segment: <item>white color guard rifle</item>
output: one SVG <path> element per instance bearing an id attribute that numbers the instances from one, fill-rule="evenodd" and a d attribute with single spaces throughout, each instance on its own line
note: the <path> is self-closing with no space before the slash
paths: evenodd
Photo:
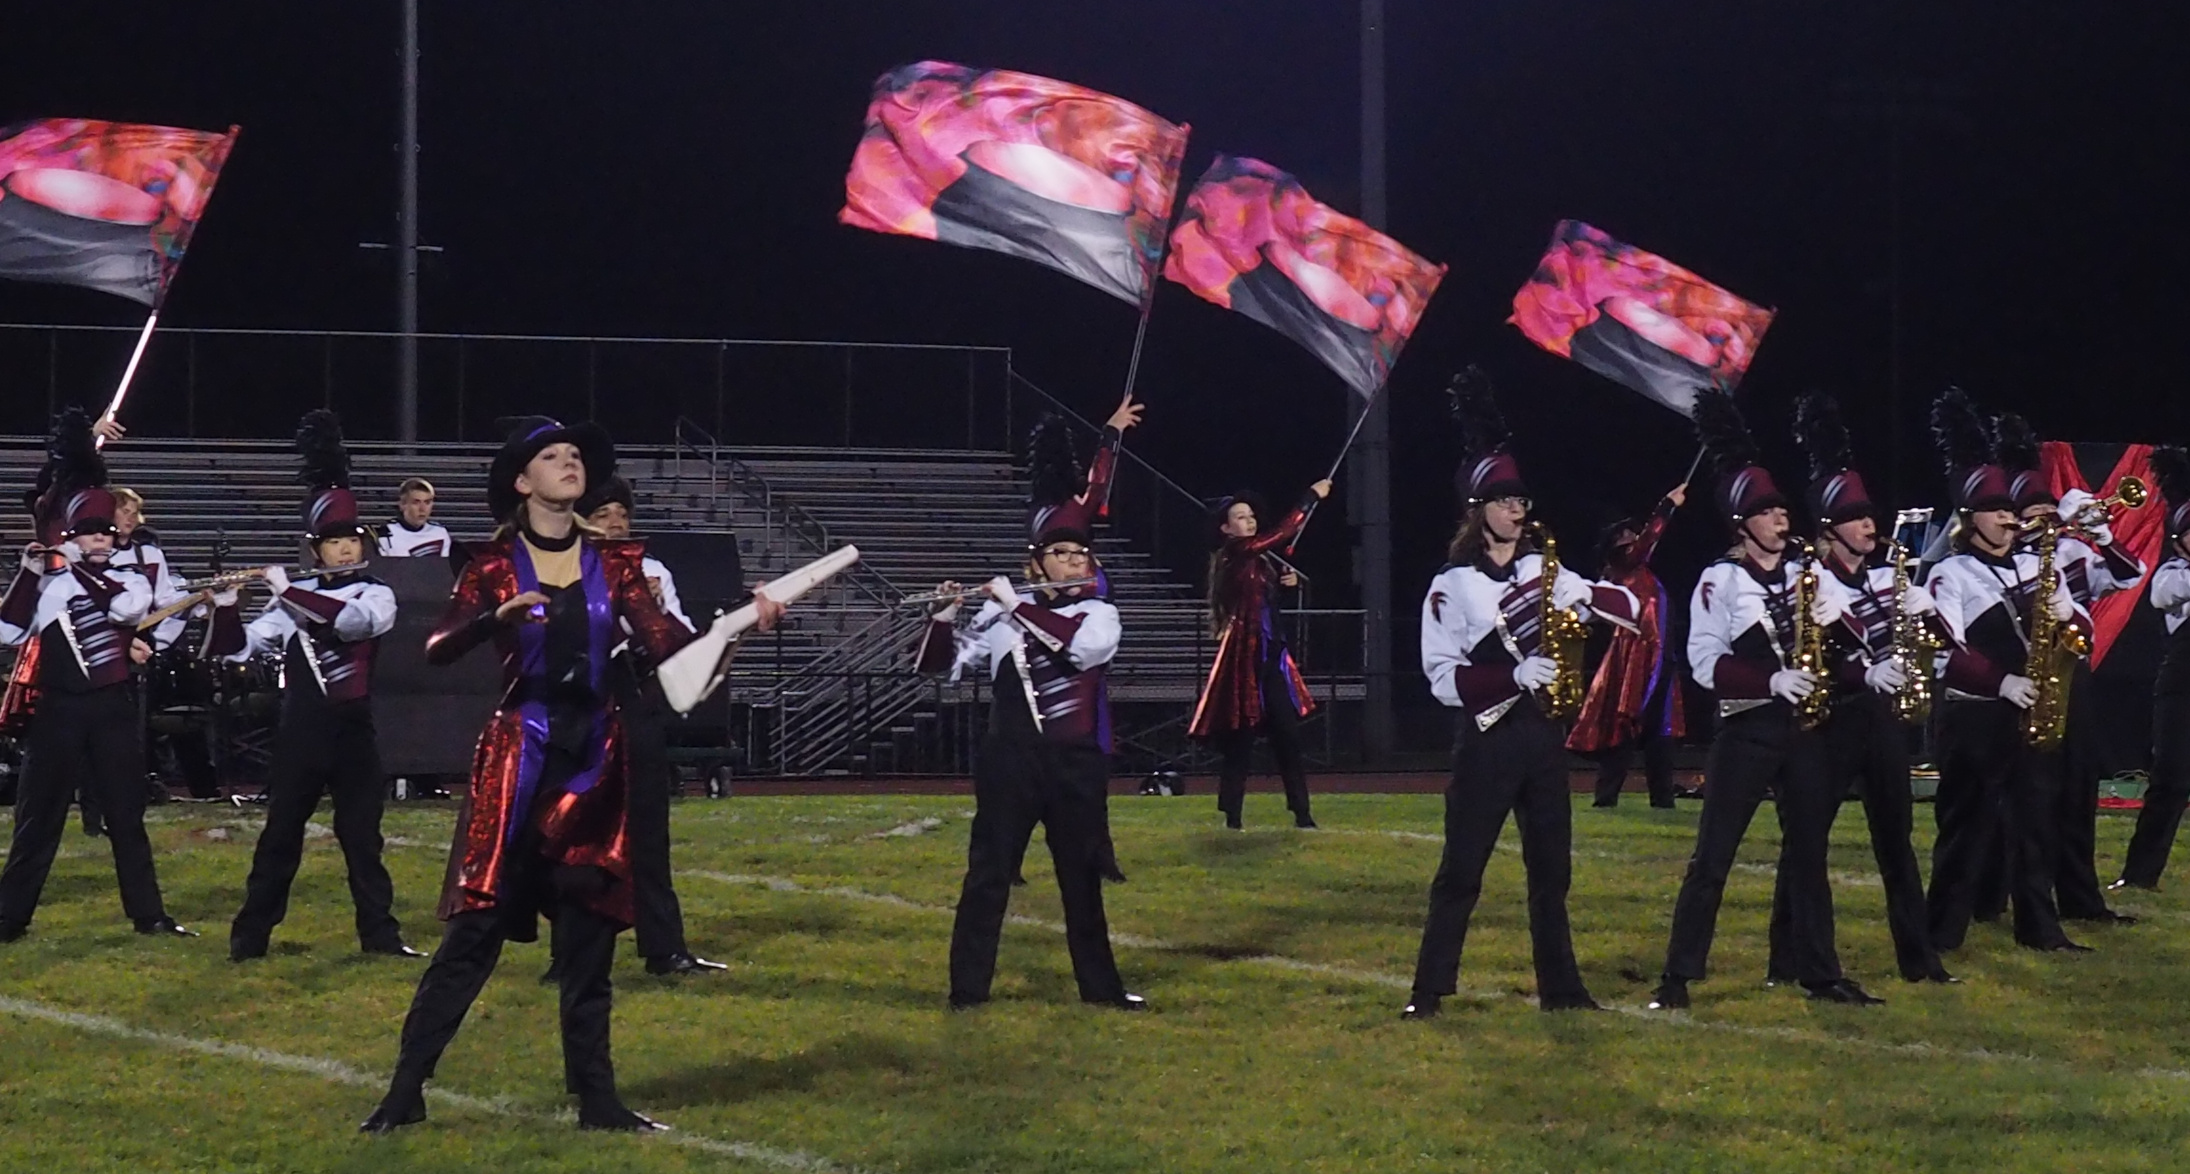
<path id="1" fill-rule="evenodd" d="M 757 601 L 717 616 L 706 632 L 659 664 L 655 675 L 671 708 L 680 715 L 689 712 L 714 692 L 725 678 L 731 651 L 738 638 L 759 621 Z M 860 560 L 858 548 L 848 545 L 770 581 L 754 593 L 781 604 L 789 604 Z"/>

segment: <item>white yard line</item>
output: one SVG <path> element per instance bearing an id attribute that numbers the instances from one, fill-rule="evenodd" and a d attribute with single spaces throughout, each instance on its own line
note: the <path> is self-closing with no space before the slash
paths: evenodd
<path id="1" fill-rule="evenodd" d="M 332 1059 L 294 1055 L 253 1046 L 187 1036 L 140 1027 L 118 1019 L 75 1012 L 32 1001 L 0 996 L 0 1013 L 61 1026 L 91 1034 L 143 1043 L 169 1050 L 242 1061 L 347 1086 L 377 1089 L 385 1087 L 386 1079 Z M 780 1169 L 824 1174 L 850 1169 L 813 1155 L 747 1142 L 725 1141 L 676 1130 L 647 1136 L 650 1142 L 670 1144 Z M 430 1086 L 425 1095 L 439 1103 L 511 1119 L 571 1123 L 572 1114 L 544 1114 L 518 1107 L 501 1098 L 481 1098 Z"/>

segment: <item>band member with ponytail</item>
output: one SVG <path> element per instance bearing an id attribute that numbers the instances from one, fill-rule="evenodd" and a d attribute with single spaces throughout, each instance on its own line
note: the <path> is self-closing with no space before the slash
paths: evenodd
<path id="1" fill-rule="evenodd" d="M 1678 895 L 1663 975 L 1650 1006 L 1658 1010 L 1690 1006 L 1689 983 L 1703 980 L 1727 879 L 1740 843 L 1768 790 L 1773 797 L 1783 840 L 1778 879 L 1784 888 L 1793 976 L 1814 1000 L 1857 1005 L 1881 1002 L 1843 975 L 1837 955 L 1827 865 L 1829 828 L 1840 782 L 1829 777 L 1823 735 L 1805 727 L 1797 708 L 1826 682 L 1798 665 L 1802 627 L 1834 625 L 1843 614 L 1845 589 L 1834 575 L 1816 572 L 1810 616 L 1797 615 L 1804 576 L 1813 570 L 1790 548 L 1788 502 L 1756 457 L 1754 444 L 1730 393 L 1704 389 L 1695 397 L 1696 428 L 1718 476 L 1714 501 L 1736 540 L 1728 554 L 1705 569 L 1692 596 L 1687 655 L 1692 674 L 1717 700 L 1721 723 L 1705 766 L 1705 790 L 1695 848 Z"/>
<path id="2" fill-rule="evenodd" d="M 88 416 L 74 407 L 57 419 L 33 512 L 41 539 L 25 548 L 20 569 L 0 601 L 0 640 L 24 646 L 20 656 L 31 661 L 30 694 L 9 690 L 17 704 L 28 703 L 27 761 L 18 785 L 13 837 L 0 882 L 0 942 L 14 942 L 27 932 L 55 858 L 72 794 L 81 787 L 103 814 L 125 912 L 140 935 L 196 936 L 166 914 L 143 818 L 147 797 L 137 707 L 131 686 L 129 652 L 137 623 L 150 606 L 151 590 L 143 575 L 108 568 L 115 537 L 115 506 Z"/>
<path id="3" fill-rule="evenodd" d="M 1479 378 L 1455 380 L 1454 409 L 1466 435 L 1467 459 L 1456 478 L 1467 508 L 1448 553 L 1448 566 L 1433 580 L 1422 609 L 1421 659 L 1434 697 L 1457 712 L 1451 781 L 1445 793 L 1444 850 L 1434 880 L 1410 999 L 1402 1017 L 1416 1019 L 1439 1015 L 1442 999 L 1455 992 L 1463 947 L 1487 863 L 1510 812 L 1521 833 L 1538 1001 L 1543 1010 L 1596 1009 L 1575 961 L 1566 901 L 1571 877 L 1571 809 L 1563 730 L 1547 709 L 1543 692 L 1562 671 L 1545 646 L 1543 626 L 1546 562 L 1526 534 L 1530 500 L 1489 384 Z M 1549 588 L 1553 606 L 1632 631 L 1640 608 L 1626 587 L 1593 582 L 1562 568 Z"/>
<path id="4" fill-rule="evenodd" d="M 360 947 L 366 954 L 424 957 L 403 942 L 392 908 L 393 887 L 382 857 L 385 790 L 370 695 L 373 666 L 380 638 L 393 628 L 397 611 L 393 590 L 359 569 L 374 538 L 359 518 L 338 418 L 325 409 L 307 413 L 296 434 L 307 492 L 303 507 L 304 531 L 321 574 L 292 581 L 282 567 L 267 567 L 264 578 L 274 596 L 264 612 L 245 626 L 232 591 L 218 597 L 205 652 L 237 662 L 267 651 L 282 656 L 287 680 L 269 777 L 266 824 L 256 844 L 244 904 L 231 925 L 230 958 L 239 962 L 266 956 L 272 931 L 284 920 L 310 817 L 324 792 L 332 802 L 334 833 L 344 855 Z"/>
<path id="5" fill-rule="evenodd" d="M 2088 658 L 2077 661 L 2072 675 L 2065 737 L 2059 750 L 2046 753 L 2048 765 L 2060 778 L 2056 824 L 2059 848 L 2053 885 L 2060 915 L 2064 920 L 2133 923 L 2135 918 L 2116 913 L 2105 902 L 2095 864 L 2097 811 L 2101 776 L 2106 773 L 2099 699 Z M 2141 561 L 2114 541 L 2110 523 L 2103 523 L 2057 537 L 2056 563 L 2071 600 L 2088 615 L 2099 599 L 2140 584 L 2146 573 Z M 1995 420 L 1996 452 L 2009 477 L 2014 507 L 2020 518 L 2053 517 L 2066 524 L 2095 499 L 2088 490 L 2072 489 L 2056 497 L 2041 466 L 2041 442 L 2023 417 L 2010 413 Z M 2006 904 L 2004 891 L 1979 904 L 1979 913 L 1996 913 Z"/>
<path id="6" fill-rule="evenodd" d="M 1648 565 L 1674 511 L 1685 503 L 1688 486 L 1684 483 L 1667 492 L 1647 520 L 1625 519 L 1608 528 L 1601 546 L 1606 579 L 1627 588 L 1641 606 L 1635 631 L 1616 627 L 1567 742 L 1569 751 L 1600 760 L 1594 806 L 1616 807 L 1635 749 L 1642 749 L 1650 806 L 1672 809 L 1675 795 L 1672 765 L 1673 748 L 1686 733 L 1685 707 L 1670 644 L 1670 604 L 1664 588 Z"/>
<path id="7" fill-rule="evenodd" d="M 2150 604 L 2162 613 L 2167 634 L 2161 667 L 2155 685 L 2153 767 L 2120 878 L 2109 887 L 2116 891 L 2128 887 L 2157 890 L 2190 797 L 2190 453 L 2178 445 L 2154 448 L 2150 460 L 2165 513 L 2167 541 L 2166 557 L 2152 575 Z"/>
<path id="8" fill-rule="evenodd" d="M 951 939 L 949 1005 L 957 1011 L 989 1002 L 999 941 L 1015 873 L 1037 823 L 1043 825 L 1063 906 L 1068 947 L 1081 1001 L 1131 1011 L 1144 1010 L 1145 999 L 1126 990 L 1115 963 L 1102 902 L 1103 867 L 1109 835 L 1105 813 L 1113 736 L 1105 676 L 1122 634 L 1117 609 L 1103 597 L 1100 568 L 1085 530 L 1051 520 L 1031 545 L 1026 574 L 1036 583 L 1094 582 L 1022 592 L 1002 575 L 970 593 L 946 581 L 938 593 L 950 597 L 933 616 L 915 656 L 919 671 L 957 676 L 979 661 L 993 681 L 991 715 L 975 764 L 976 813 L 970 830 L 968 860 Z M 965 631 L 954 629 L 964 596 L 987 598 Z"/>
<path id="9" fill-rule="evenodd" d="M 519 418 L 489 469 L 488 502 L 502 526 L 492 540 L 475 548 L 425 649 L 429 663 L 445 666 L 480 645 L 493 645 L 503 664 L 506 694 L 479 741 L 469 791 L 460 809 L 440 913 L 447 927 L 410 1007 L 389 1092 L 361 1129 L 379 1134 L 425 1119 L 422 1088 L 499 959 L 503 942 L 537 940 L 537 915 L 549 915 L 562 968 L 560 1005 L 566 1089 L 579 1097 L 578 1124 L 585 1129 L 650 1130 L 662 1127 L 625 1106 L 617 1094 L 610 1054 L 611 964 L 617 934 L 633 922 L 633 890 L 628 851 L 624 736 L 608 679 L 610 649 L 629 632 L 659 662 L 693 638 L 653 600 L 637 544 L 597 538 L 574 512 L 590 483 L 606 481 L 616 470 L 612 441 L 595 425 L 568 427 L 545 417 Z M 764 605 L 762 627 L 772 627 L 781 609 Z"/>
<path id="10" fill-rule="evenodd" d="M 1217 644 L 1212 666 L 1188 728 L 1188 737 L 1209 741 L 1221 756 L 1218 805 L 1229 829 L 1239 830 L 1254 741 L 1259 732 L 1268 739 L 1297 828 L 1314 829 L 1297 727 L 1317 707 L 1287 645 L 1273 595 L 1285 572 L 1272 565 L 1275 553 L 1296 540 L 1316 503 L 1329 496 L 1332 481 L 1318 480 L 1275 528 L 1262 529 L 1262 511 L 1252 494 L 1233 495 L 1220 501 L 1217 519 L 1222 545 L 1211 555 L 1208 572 L 1208 606 Z"/>
<path id="11" fill-rule="evenodd" d="M 1829 711 L 1821 731 L 1828 763 L 1826 821 L 1829 830 L 1852 779 L 1861 800 L 1886 899 L 1887 920 L 1901 977 L 1908 982 L 1954 982 L 1931 945 L 1922 876 L 1912 843 L 1913 811 L 1907 727 L 1896 712 L 1895 697 L 1910 686 L 1910 669 L 1894 661 L 1895 568 L 1884 556 L 1875 507 L 1860 474 L 1852 468 L 1848 434 L 1832 397 L 1813 393 L 1796 404 L 1796 434 L 1811 463 L 1807 505 L 1818 526 L 1822 567 L 1847 593 L 1846 615 L 1827 632 Z M 1790 872 L 1782 869 L 1775 885 L 1769 977 L 1790 982 L 1795 973 Z M 1929 593 L 1910 583 L 1898 603 L 1946 644 L 1946 636 Z M 1931 664 L 1912 666 L 1915 672 L 1930 673 Z"/>
<path id="12" fill-rule="evenodd" d="M 2033 949 L 2082 951 L 2062 928 L 2053 893 L 2058 850 L 2058 776 L 2022 732 L 2024 715 L 2039 697 L 2027 646 L 2035 607 L 2050 608 L 2056 621 L 2089 630 L 2089 617 L 2075 606 L 2064 583 L 2046 599 L 2038 599 L 2040 555 L 2017 547 L 2019 532 L 2009 476 L 1994 460 L 1988 433 L 1964 392 L 1951 388 L 1934 401 L 1931 424 L 1948 471 L 1958 531 L 1952 541 L 1954 553 L 1938 562 L 1926 580 L 1953 644 L 1942 673 L 1936 749 L 1940 783 L 1933 811 L 1938 825 L 1927 910 L 1934 947 L 1943 952 L 1960 948 L 1981 895 L 1981 880 L 1988 867 L 1997 867 L 2005 844 L 2015 941 Z"/>

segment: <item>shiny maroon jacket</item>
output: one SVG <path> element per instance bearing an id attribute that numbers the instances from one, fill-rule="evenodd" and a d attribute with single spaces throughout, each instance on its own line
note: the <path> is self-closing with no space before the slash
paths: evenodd
<path id="1" fill-rule="evenodd" d="M 1269 601 L 1278 576 L 1263 556 L 1290 543 L 1301 532 L 1314 499 L 1311 494 L 1276 526 L 1248 538 L 1230 538 L 1225 544 L 1216 571 L 1216 596 L 1229 619 L 1220 635 L 1215 657 L 1188 730 L 1189 738 L 1207 738 L 1222 732 L 1259 727 L 1264 717 L 1258 669 L 1265 659 L 1265 645 L 1283 638 L 1274 628 L 1278 618 Z M 1279 645 L 1280 675 L 1295 713 L 1303 718 L 1317 707 L 1288 649 Z"/>
<path id="2" fill-rule="evenodd" d="M 457 581 L 443 619 L 426 641 L 428 662 L 444 666 L 490 640 L 503 662 L 504 699 L 478 740 L 469 791 L 460 807 L 438 916 L 495 908 L 505 899 L 516 820 L 522 818 L 539 772 L 546 722 L 539 706 L 520 703 L 526 686 L 526 639 L 520 626 L 494 621 L 493 610 L 521 592 L 521 570 L 509 538 L 479 545 Z M 598 866 L 615 880 L 593 906 L 599 914 L 626 925 L 632 922 L 631 874 L 626 842 L 626 783 L 623 730 L 609 689 L 602 686 L 600 720 L 592 740 L 585 790 L 572 789 L 539 816 L 544 850 L 557 864 Z M 606 648 L 623 639 L 618 619 L 658 662 L 694 638 L 653 600 L 642 568 L 643 542 L 585 540 L 581 580 L 587 589 L 597 671 L 606 672 Z"/>
<path id="3" fill-rule="evenodd" d="M 1669 604 L 1664 588 L 1647 565 L 1670 519 L 1671 505 L 1662 501 L 1636 541 L 1623 552 L 1615 552 L 1605 568 L 1604 580 L 1629 588 L 1639 605 L 1635 631 L 1616 626 L 1608 651 L 1597 671 L 1567 741 L 1568 749 L 1578 753 L 1596 753 L 1634 742 L 1642 732 L 1639 718 L 1653 689 L 1667 691 L 1663 721 L 1656 733 L 1679 739 L 1687 732 L 1680 676 L 1670 659 Z"/>

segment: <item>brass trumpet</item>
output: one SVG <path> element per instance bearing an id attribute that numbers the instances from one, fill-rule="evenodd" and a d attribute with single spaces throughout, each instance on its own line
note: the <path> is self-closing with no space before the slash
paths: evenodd
<path id="1" fill-rule="evenodd" d="M 2117 483 L 2114 492 L 2102 498 L 2097 498 L 2081 507 L 2069 521 L 2069 525 L 2078 528 L 2087 528 L 2108 523 L 2113 509 L 2118 506 L 2134 509 L 2143 506 L 2148 499 L 2148 487 L 2142 479 L 2132 475 L 2126 475 Z"/>

